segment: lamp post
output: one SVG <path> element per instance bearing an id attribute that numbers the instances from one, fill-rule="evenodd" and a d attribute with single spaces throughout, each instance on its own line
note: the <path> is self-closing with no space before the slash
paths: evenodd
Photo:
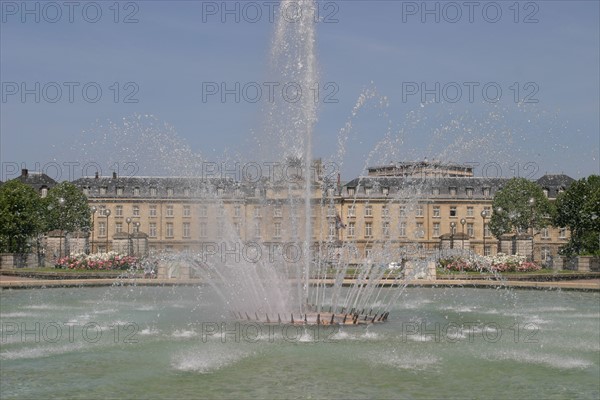
<path id="1" fill-rule="evenodd" d="M 95 215 L 97 211 L 97 207 L 96 206 L 92 206 L 91 208 L 92 214 L 92 226 L 91 245 L 91 252 L 94 253 L 94 247 L 93 249 L 94 241 L 95 222 Z"/>
<path id="2" fill-rule="evenodd" d="M 128 235 L 127 240 L 128 249 L 127 253 L 129 257 L 131 254 L 131 242 L 130 229 L 130 225 L 132 221 L 132 219 L 131 217 L 127 217 L 126 219 L 127 227 L 127 233 Z"/>
<path id="3" fill-rule="evenodd" d="M 136 238 L 136 256 L 139 257 L 139 235 L 137 235 Z M 139 229 L 140 223 L 139 221 L 135 221 L 134 224 L 135 230 L 134 228 L 135 233 L 139 233 Z"/>
<path id="4" fill-rule="evenodd" d="M 466 221 L 466 219 L 465 218 L 461 218 L 460 223 L 462 227 L 461 245 L 462 250 L 464 250 L 464 232 Z"/>
<path id="5" fill-rule="evenodd" d="M 59 208 L 60 212 L 59 221 L 60 219 L 60 224 L 59 249 L 59 260 L 62 256 L 62 249 L 63 221 L 64 219 L 63 214 L 63 210 L 65 203 L 65 199 L 61 196 L 58 200 Z"/>
<path id="6" fill-rule="evenodd" d="M 451 239 L 450 248 L 453 249 L 454 243 L 454 236 L 456 225 L 456 224 L 453 220 L 450 224 L 451 228 Z"/>
<path id="7" fill-rule="evenodd" d="M 531 214 L 530 215 L 531 240 L 531 260 L 529 261 L 533 262 L 534 258 L 534 210 L 535 202 L 536 204 L 535 198 L 531 197 L 528 202 L 530 207 Z"/>
<path id="8" fill-rule="evenodd" d="M 111 213 L 110 209 L 106 209 L 104 212 L 104 214 L 106 218 L 106 253 L 108 253 L 109 249 L 109 217 Z"/>
<path id="9" fill-rule="evenodd" d="M 488 214 L 487 210 L 484 209 L 480 214 L 483 220 L 483 229 L 482 233 L 483 237 L 483 250 L 482 255 L 486 256 L 485 255 L 486 243 L 485 239 L 486 237 L 485 227 L 486 227 L 485 221 L 488 215 Z"/>

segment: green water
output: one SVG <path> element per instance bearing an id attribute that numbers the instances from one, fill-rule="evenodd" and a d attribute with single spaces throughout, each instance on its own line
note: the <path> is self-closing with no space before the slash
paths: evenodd
<path id="1" fill-rule="evenodd" d="M 366 328 L 304 328 L 229 322 L 227 326 L 220 325 L 224 318 L 209 288 L 114 287 L 110 288 L 6 290 L 0 292 L 0 399 L 78 398 L 93 399 L 122 398 L 179 399 L 206 398 L 387 398 L 444 399 L 453 398 L 600 399 L 600 294 L 579 292 L 511 291 L 487 289 L 407 289 L 394 307 L 387 323 Z"/>

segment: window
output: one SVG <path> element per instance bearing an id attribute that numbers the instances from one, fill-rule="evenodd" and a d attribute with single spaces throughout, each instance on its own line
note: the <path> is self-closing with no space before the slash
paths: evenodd
<path id="1" fill-rule="evenodd" d="M 390 226 L 389 222 L 385 221 L 382 225 L 382 233 L 384 237 L 389 237 L 390 235 Z"/>
<path id="2" fill-rule="evenodd" d="M 457 192 L 457 188 L 455 187 L 449 187 L 449 192 L 450 196 L 456 196 Z"/>
<path id="3" fill-rule="evenodd" d="M 541 238 L 544 239 L 550 239 L 550 235 L 549 230 L 547 227 L 543 227 L 541 231 Z"/>
<path id="4" fill-rule="evenodd" d="M 562 239 L 566 239 L 566 227 L 565 229 L 564 227 L 559 229 L 559 238 Z"/>
<path id="5" fill-rule="evenodd" d="M 190 223 L 188 222 L 184 222 L 183 225 L 183 238 L 190 238 Z"/>
<path id="6" fill-rule="evenodd" d="M 491 256 L 491 247 L 488 245 L 487 244 L 484 248 L 484 256 Z"/>
<path id="7" fill-rule="evenodd" d="M 486 223 L 484 226 L 484 236 L 487 237 L 491 236 L 491 233 L 489 228 L 489 224 Z"/>
<path id="8" fill-rule="evenodd" d="M 466 188 L 466 193 L 467 197 L 471 198 L 472 196 L 473 198 L 473 188 Z"/>
<path id="9" fill-rule="evenodd" d="M 355 205 L 350 205 L 348 208 L 348 217 L 355 217 L 355 214 L 356 210 Z"/>
<path id="10" fill-rule="evenodd" d="M 473 217 L 474 215 L 474 207 L 472 206 L 468 206 L 467 209 L 467 217 Z"/>
<path id="11" fill-rule="evenodd" d="M 150 187 L 150 196 L 157 196 L 157 188 L 155 187 Z"/>
<path id="12" fill-rule="evenodd" d="M 457 215 L 457 207 L 455 206 L 451 206 L 449 212 L 449 216 L 452 217 L 456 217 Z"/>
<path id="13" fill-rule="evenodd" d="M 135 196 L 139 196 L 140 194 L 140 188 L 138 187 L 134 187 L 133 191 L 133 195 Z"/>
<path id="14" fill-rule="evenodd" d="M 544 196 L 547 197 L 549 196 L 549 190 L 546 188 L 544 188 L 543 191 Z"/>
<path id="15" fill-rule="evenodd" d="M 482 191 L 483 192 L 483 196 L 485 197 L 489 197 L 490 195 L 490 188 L 488 187 L 484 187 Z"/>
<path id="16" fill-rule="evenodd" d="M 550 260 L 551 258 L 551 251 L 550 247 L 546 246 L 543 246 L 541 249 L 541 260 L 546 262 Z"/>
<path id="17" fill-rule="evenodd" d="M 140 229 L 140 227 L 139 223 L 135 224 L 134 223 L 133 229 L 133 233 L 139 233 Z"/>
<path id="18" fill-rule="evenodd" d="M 254 237 L 256 238 L 260 238 L 261 234 L 261 227 L 260 220 L 259 222 L 258 220 L 254 222 Z"/>
<path id="19" fill-rule="evenodd" d="M 208 215 L 208 207 L 205 205 L 201 205 L 199 208 L 199 216 L 203 218 L 206 218 Z"/>
<path id="20" fill-rule="evenodd" d="M 336 237 L 336 233 L 335 222 L 330 222 L 328 225 L 328 237 L 330 240 L 335 238 Z"/>
<path id="21" fill-rule="evenodd" d="M 437 188 L 432 188 L 432 195 L 439 195 L 440 193 L 440 189 L 436 187 Z"/>
<path id="22" fill-rule="evenodd" d="M 225 216 L 225 208 L 222 206 L 217 206 L 217 217 L 222 218 Z"/>
<path id="23" fill-rule="evenodd" d="M 281 228 L 281 222 L 275 222 L 274 225 L 274 237 L 279 238 L 280 238 L 282 233 Z"/>
<path id="24" fill-rule="evenodd" d="M 335 217 L 336 215 L 336 211 L 334 206 L 332 205 L 330 205 L 327 210 L 327 216 L 330 217 Z"/>
<path id="25" fill-rule="evenodd" d="M 152 217 L 156 217 L 157 215 L 157 205 L 150 205 L 149 208 L 149 216 Z"/>
<path id="26" fill-rule="evenodd" d="M 399 206 L 399 214 L 400 218 L 402 218 L 406 217 L 406 207 L 404 205 L 400 205 L 402 206 Z"/>
<path id="27" fill-rule="evenodd" d="M 348 191 L 348 195 L 350 196 L 354 196 L 355 194 L 355 188 L 349 188 L 347 189 Z"/>
<path id="28" fill-rule="evenodd" d="M 168 189 L 167 187 L 167 195 L 168 197 L 172 197 L 174 194 L 174 189 L 169 187 Z"/>
<path id="29" fill-rule="evenodd" d="M 156 224 L 155 222 L 151 222 L 149 225 L 149 237 L 154 238 L 156 238 L 157 234 Z"/>
<path id="30" fill-rule="evenodd" d="M 347 233 L 347 237 L 350 238 L 354 237 L 355 233 L 355 222 L 349 222 L 348 224 Z"/>
<path id="31" fill-rule="evenodd" d="M 239 222 L 235 222 L 234 225 L 234 230 L 238 236 L 241 234 L 241 226 Z"/>
<path id="32" fill-rule="evenodd" d="M 274 208 L 274 212 L 273 216 L 277 218 L 281 218 L 282 216 L 282 207 L 280 205 L 276 205 Z"/>
<path id="33" fill-rule="evenodd" d="M 372 187 L 365 187 L 365 194 L 369 195 L 372 194 Z"/>
<path id="34" fill-rule="evenodd" d="M 139 206 L 135 205 L 134 207 L 133 205 L 133 216 L 138 216 L 140 215 L 140 211 Z"/>
<path id="35" fill-rule="evenodd" d="M 224 229 L 224 224 L 222 220 L 217 222 L 217 238 L 221 239 L 223 237 Z"/>
<path id="36" fill-rule="evenodd" d="M 234 208 L 234 216 L 237 217 L 241 217 L 241 206 L 237 205 L 235 205 Z"/>
<path id="37" fill-rule="evenodd" d="M 174 236 L 173 225 L 173 223 L 167 223 L 166 226 L 166 237 L 171 238 Z"/>
<path id="38" fill-rule="evenodd" d="M 183 208 L 183 216 L 186 217 L 190 217 L 191 215 L 191 207 L 188 205 L 184 205 Z"/>
<path id="39" fill-rule="evenodd" d="M 189 197 L 191 193 L 191 191 L 189 187 L 185 187 L 187 188 L 184 188 L 183 193 L 184 196 Z"/>
<path id="40" fill-rule="evenodd" d="M 383 187 L 382 190 L 382 194 L 386 196 L 389 194 L 389 188 L 387 187 Z"/>
<path id="41" fill-rule="evenodd" d="M 200 237 L 205 238 L 208 236 L 208 229 L 207 222 L 200 222 L 199 227 L 199 233 Z"/>
<path id="42" fill-rule="evenodd" d="M 122 224 L 121 222 L 117 222 L 115 225 L 115 233 L 121 233 L 122 231 Z"/>
<path id="43" fill-rule="evenodd" d="M 166 216 L 169 217 L 173 217 L 174 215 L 174 206 L 172 205 L 167 205 L 166 208 Z"/>
<path id="44" fill-rule="evenodd" d="M 370 248 L 365 248 L 365 258 L 370 259 L 372 258 L 372 249 Z"/>
<path id="45" fill-rule="evenodd" d="M 99 191 L 101 195 L 105 195 L 107 191 L 107 187 L 100 187 L 100 191 Z"/>
<path id="46" fill-rule="evenodd" d="M 416 216 L 419 217 L 423 217 L 423 205 L 420 204 L 416 206 Z"/>
<path id="47" fill-rule="evenodd" d="M 440 206 L 434 206 L 433 209 L 433 217 L 438 218 L 440 217 Z"/>
<path id="48" fill-rule="evenodd" d="M 415 237 L 420 238 L 424 237 L 424 230 L 422 221 L 415 224 L 417 225 L 416 226 Z"/>
<path id="49" fill-rule="evenodd" d="M 122 187 L 117 187 L 116 190 L 116 194 L 120 196 L 122 196 L 124 193 L 124 188 Z"/>
<path id="50" fill-rule="evenodd" d="M 98 225 L 99 235 L 101 237 L 105 237 L 106 235 L 106 222 L 102 221 L 100 221 Z"/>
<path id="51" fill-rule="evenodd" d="M 368 222 L 366 223 L 365 224 L 365 237 L 371 237 L 372 235 L 372 223 Z"/>
<path id="52" fill-rule="evenodd" d="M 435 237 L 439 237 L 440 235 L 440 223 L 438 222 L 434 223 L 433 224 L 433 236 Z"/>
<path id="53" fill-rule="evenodd" d="M 474 237 L 474 224 L 472 223 L 468 223 L 467 226 L 467 233 L 468 237 Z"/>
<path id="54" fill-rule="evenodd" d="M 406 237 L 406 222 L 401 222 L 399 225 L 399 236 L 402 237 Z"/>
<path id="55" fill-rule="evenodd" d="M 124 216 L 123 215 L 123 206 L 121 205 L 117 205 L 115 208 L 115 216 L 120 217 Z"/>
<path id="56" fill-rule="evenodd" d="M 365 214 L 363 214 L 367 217 L 371 217 L 372 215 L 372 205 L 366 205 L 365 208 Z"/>
<path id="57" fill-rule="evenodd" d="M 388 218 L 389 216 L 389 207 L 386 205 L 385 204 L 382 208 L 382 214 L 383 218 Z"/>
<path id="58" fill-rule="evenodd" d="M 259 206 L 255 206 L 254 211 L 253 209 L 253 214 L 254 218 L 260 218 L 261 216 L 261 207 Z"/>

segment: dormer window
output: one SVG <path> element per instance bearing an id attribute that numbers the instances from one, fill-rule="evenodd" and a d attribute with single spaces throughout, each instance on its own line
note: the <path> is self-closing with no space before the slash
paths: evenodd
<path id="1" fill-rule="evenodd" d="M 449 191 L 450 196 L 456 196 L 457 192 L 457 188 L 455 187 L 451 187 L 450 186 Z"/>
<path id="2" fill-rule="evenodd" d="M 349 188 L 347 189 L 348 191 L 348 195 L 350 196 L 354 196 L 355 194 L 355 188 Z"/>
<path id="3" fill-rule="evenodd" d="M 490 196 L 490 188 L 488 187 L 484 187 L 483 190 L 483 196 L 488 197 Z"/>

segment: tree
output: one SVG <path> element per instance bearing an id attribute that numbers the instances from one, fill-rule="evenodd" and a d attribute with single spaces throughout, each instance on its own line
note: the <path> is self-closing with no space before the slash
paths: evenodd
<path id="1" fill-rule="evenodd" d="M 600 255 L 600 176 L 596 175 L 592 175 L 587 178 L 583 178 L 577 181 L 572 183 L 568 189 L 557 197 L 556 204 L 557 213 L 554 219 L 554 225 L 562 227 L 566 227 L 570 230 L 571 236 L 570 241 L 561 249 L 561 253 L 570 256 L 577 254 L 593 254 Z"/>
<path id="2" fill-rule="evenodd" d="M 495 194 L 493 201 L 493 212 L 490 222 L 490 229 L 494 236 L 498 238 L 504 234 L 515 231 L 526 231 L 531 228 L 539 229 L 548 226 L 552 221 L 553 209 L 552 205 L 544 194 L 542 188 L 535 183 L 524 178 L 513 178 L 507 182 L 505 186 Z"/>
<path id="3" fill-rule="evenodd" d="M 44 223 L 42 213 L 42 203 L 41 199 L 34 189 L 27 185 L 16 180 L 11 180 L 0 187 L 0 251 L 5 252 L 21 254 L 28 253 L 30 246 L 30 239 L 44 230 Z"/>
<path id="4" fill-rule="evenodd" d="M 85 231 L 89 231 L 91 224 L 91 211 L 88 205 L 87 197 L 74 185 L 68 182 L 62 182 L 49 190 L 44 202 L 46 210 L 46 231 L 57 230 L 72 232 L 80 230 Z"/>

